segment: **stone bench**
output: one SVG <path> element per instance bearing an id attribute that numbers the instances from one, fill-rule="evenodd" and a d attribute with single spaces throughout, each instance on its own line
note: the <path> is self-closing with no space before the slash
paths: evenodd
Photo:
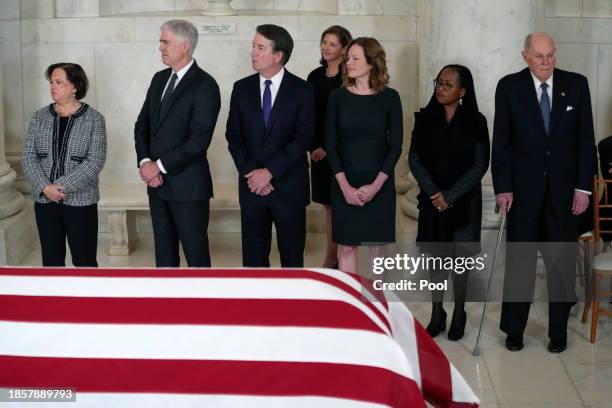
<path id="1" fill-rule="evenodd" d="M 128 256 L 136 244 L 138 237 L 138 211 L 149 211 L 148 199 L 146 191 L 146 186 L 142 183 L 124 183 L 120 184 L 100 183 L 100 200 L 98 204 L 98 209 L 108 213 L 108 222 L 110 233 L 110 246 L 107 254 L 114 256 Z M 214 183 L 214 198 L 210 203 L 210 211 L 209 232 L 240 232 L 240 218 L 238 194 L 236 183 L 230 182 Z M 325 232 L 325 215 L 320 205 L 312 204 L 307 209 L 307 232 Z"/>
<path id="2" fill-rule="evenodd" d="M 130 254 L 137 241 L 137 211 L 148 211 L 149 207 L 146 186 L 142 183 L 104 184 L 100 184 L 100 200 L 98 204 L 98 210 L 108 212 L 108 221 L 110 232 L 110 242 L 109 255 L 125 256 Z M 214 185 L 215 197 L 211 202 L 211 212 L 218 210 L 239 210 L 239 205 L 235 183 L 219 183 Z"/>

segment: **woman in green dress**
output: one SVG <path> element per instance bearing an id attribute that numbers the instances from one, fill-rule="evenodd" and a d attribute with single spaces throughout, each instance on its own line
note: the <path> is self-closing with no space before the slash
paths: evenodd
<path id="1" fill-rule="evenodd" d="M 346 63 L 343 68 L 343 86 L 331 93 L 328 103 L 326 118 L 325 143 L 328 159 L 334 178 L 332 185 L 332 229 L 333 239 L 339 246 L 339 266 L 342 271 L 357 273 L 357 251 L 359 246 L 368 246 L 370 258 L 384 256 L 385 245 L 395 241 L 395 223 L 396 195 L 394 179 L 394 168 L 401 154 L 403 135 L 403 121 L 400 97 L 396 91 L 388 87 L 389 77 L 386 65 L 386 55 L 380 43 L 375 38 L 359 37 L 349 44 Z"/>

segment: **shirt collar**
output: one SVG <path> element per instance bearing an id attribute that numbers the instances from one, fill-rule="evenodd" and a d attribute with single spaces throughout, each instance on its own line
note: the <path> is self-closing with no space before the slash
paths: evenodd
<path id="1" fill-rule="evenodd" d="M 281 67 L 280 71 L 272 77 L 268 79 L 272 80 L 272 85 L 277 89 L 279 89 L 281 83 L 285 72 L 284 67 Z M 265 80 L 269 78 L 266 78 L 260 74 L 259 76 L 260 82 L 260 86 L 263 87 L 265 86 Z"/>
<path id="2" fill-rule="evenodd" d="M 530 71 L 530 73 L 534 82 L 534 85 L 536 89 L 536 91 L 539 90 L 542 83 L 533 73 L 533 72 Z M 554 73 L 544 82 L 546 82 L 550 90 L 551 89 L 552 91 L 553 83 L 553 79 Z"/>
<path id="3" fill-rule="evenodd" d="M 192 58 L 190 62 L 185 66 L 175 73 L 177 75 L 179 82 L 182 78 L 191 67 L 195 61 L 193 58 Z"/>

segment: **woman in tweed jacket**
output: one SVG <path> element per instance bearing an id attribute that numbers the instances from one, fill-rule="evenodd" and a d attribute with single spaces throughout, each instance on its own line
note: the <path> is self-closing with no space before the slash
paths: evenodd
<path id="1" fill-rule="evenodd" d="M 65 266 L 66 242 L 67 237 L 74 266 L 96 267 L 97 237 L 98 220 L 97 215 L 97 203 L 99 199 L 99 175 L 106 159 L 106 133 L 104 116 L 85 103 L 80 102 L 87 92 L 88 82 L 86 74 L 78 64 L 68 63 L 58 63 L 47 67 L 46 76 L 50 83 L 50 90 L 53 103 L 35 112 L 31 119 L 22 154 L 22 167 L 31 187 L 31 195 L 35 203 L 35 214 L 41 245 L 43 266 Z"/>

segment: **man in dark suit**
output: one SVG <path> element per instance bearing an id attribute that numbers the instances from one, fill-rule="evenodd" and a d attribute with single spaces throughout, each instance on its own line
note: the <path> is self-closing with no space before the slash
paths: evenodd
<path id="1" fill-rule="evenodd" d="M 314 122 L 314 93 L 310 84 L 287 71 L 284 66 L 289 60 L 293 47 L 293 40 L 284 28 L 274 25 L 259 25 L 253 38 L 251 57 L 253 68 L 257 73 L 237 81 L 233 87 L 226 133 L 229 149 L 239 173 L 239 198 L 241 209 L 242 247 L 243 265 L 251 267 L 268 267 L 271 244 L 272 223 L 276 229 L 278 247 L 282 267 L 302 267 L 305 242 L 305 209 L 310 200 L 307 154 L 313 136 Z"/>
<path id="2" fill-rule="evenodd" d="M 170 67 L 155 74 L 148 89 L 145 101 L 135 125 L 135 145 L 141 178 L 148 186 L 149 202 L 154 233 L 156 265 L 160 267 L 178 267 L 180 263 L 179 254 L 179 240 L 182 245 L 188 265 L 192 267 L 211 267 L 207 233 L 210 199 L 213 195 L 212 181 L 206 154 L 211 141 L 220 106 L 220 95 L 218 85 L 212 77 L 198 66 L 192 56 L 198 37 L 197 29 L 189 22 L 181 20 L 172 20 L 162 24 L 159 47 L 163 63 Z"/>
<path id="3" fill-rule="evenodd" d="M 500 79 L 496 91 L 494 131 L 492 153 L 492 172 L 496 201 L 503 213 L 508 212 L 507 254 L 501 322 L 500 329 L 507 334 L 506 347 L 514 351 L 523 349 L 523 338 L 534 288 L 537 251 L 541 252 L 546 266 L 549 302 L 549 351 L 555 353 L 562 352 L 567 346 L 567 323 L 571 307 L 575 304 L 575 244 L 577 236 L 577 216 L 587 208 L 592 187 L 594 134 L 590 94 L 585 76 L 555 68 L 555 43 L 547 33 L 534 33 L 527 36 L 522 54 L 528 68 Z"/>

